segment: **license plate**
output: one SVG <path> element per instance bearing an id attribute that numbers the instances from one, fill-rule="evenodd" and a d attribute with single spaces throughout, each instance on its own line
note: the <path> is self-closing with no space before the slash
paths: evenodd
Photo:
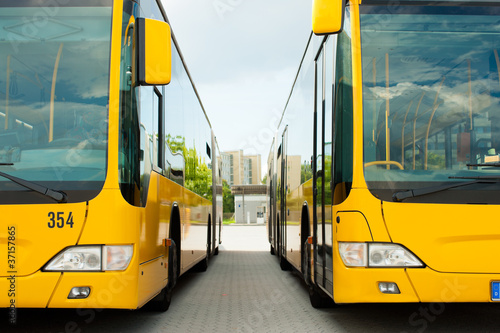
<path id="1" fill-rule="evenodd" d="M 500 301 L 500 281 L 493 281 L 495 282 L 491 282 L 491 300 L 494 301 Z"/>

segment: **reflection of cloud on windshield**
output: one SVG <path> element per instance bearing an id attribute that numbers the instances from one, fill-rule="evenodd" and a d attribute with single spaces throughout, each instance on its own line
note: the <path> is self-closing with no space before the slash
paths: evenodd
<path id="1" fill-rule="evenodd" d="M 384 105 L 386 100 L 389 100 L 391 113 L 397 113 L 403 118 L 412 102 L 412 110 L 416 110 L 418 104 L 420 108 L 419 115 L 436 107 L 438 114 L 445 114 L 450 117 L 463 117 L 464 114 L 471 112 L 477 114 L 490 110 L 492 106 L 500 107 L 500 97 L 495 93 L 499 84 L 498 80 L 488 79 L 470 81 L 470 94 L 469 91 L 469 82 L 463 82 L 454 86 L 446 85 L 446 78 L 442 85 L 439 82 L 432 85 L 420 85 L 410 82 L 403 82 L 389 88 L 381 87 L 365 87 L 372 95 L 372 97 L 382 103 L 380 107 Z M 410 116 L 414 114 L 415 111 L 411 111 Z M 496 90 L 490 90 L 493 86 Z"/>
<path id="2" fill-rule="evenodd" d="M 70 102 L 64 102 L 60 101 L 54 103 L 55 122 L 56 121 L 64 120 L 67 126 L 69 118 L 73 121 L 74 118 L 82 116 L 86 114 L 91 114 L 100 115 L 99 120 L 107 120 L 107 107 L 101 105 L 93 104 Z M 42 124 L 43 123 L 48 126 L 50 111 L 49 103 L 40 108 L 39 104 L 27 105 L 22 105 L 18 104 L 9 106 L 9 114 L 15 118 L 27 124 L 32 125 Z"/>
<path id="3" fill-rule="evenodd" d="M 65 44 L 63 51 L 63 59 L 61 62 L 61 67 L 58 72 L 58 83 L 69 85 L 66 87 L 55 87 L 62 89 L 69 89 L 74 94 L 80 98 L 87 99 L 104 97 L 108 95 L 109 78 L 108 74 L 109 66 L 109 42 L 102 43 L 92 42 L 90 43 L 77 43 Z"/>

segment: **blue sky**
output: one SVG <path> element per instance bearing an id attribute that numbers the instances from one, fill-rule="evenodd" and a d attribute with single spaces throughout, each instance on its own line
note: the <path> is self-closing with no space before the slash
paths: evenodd
<path id="1" fill-rule="evenodd" d="M 311 0 L 162 0 L 166 11 L 186 62 L 213 127 L 222 151 L 244 149 L 245 154 L 262 154 L 263 165 L 266 163 L 273 135 L 289 94 L 311 30 Z"/>

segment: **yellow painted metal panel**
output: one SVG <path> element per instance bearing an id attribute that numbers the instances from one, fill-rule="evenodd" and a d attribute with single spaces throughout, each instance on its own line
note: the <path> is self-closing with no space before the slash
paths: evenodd
<path id="1" fill-rule="evenodd" d="M 52 297 L 48 307 L 53 308 L 110 308 L 135 309 L 138 307 L 137 286 L 137 260 L 135 259 L 127 271 L 123 272 L 73 273 L 64 273 Z M 85 299 L 68 299 L 68 295 L 73 287 L 90 287 L 91 291 L 89 297 Z"/>
<path id="2" fill-rule="evenodd" d="M 346 0 L 313 0 L 312 21 L 312 29 L 314 33 L 318 35 L 335 33 L 339 32 L 342 28 L 343 6 Z"/>
<path id="3" fill-rule="evenodd" d="M 382 213 L 382 204 L 380 200 L 376 198 L 366 189 L 352 189 L 347 199 L 342 204 L 333 206 L 334 214 L 338 212 L 349 212 L 353 211 L 360 212 L 367 223 L 371 236 L 367 239 L 365 241 L 373 240 L 379 242 L 391 242 L 390 238 L 387 232 Z M 348 215 L 345 219 L 341 218 L 341 224 L 346 223 L 350 223 L 350 217 L 359 219 L 359 216 L 355 215 Z M 344 241 L 349 241 L 347 236 L 341 240 Z M 336 237 L 334 234 L 334 240 Z"/>
<path id="4" fill-rule="evenodd" d="M 85 223 L 86 215 L 86 203 L 77 203 L 73 204 L 14 205 L 2 205 L 0 224 L 0 256 L 5 259 L 5 264 L 0 265 L 0 278 L 10 275 L 9 271 L 16 271 L 17 276 L 27 276 L 39 271 L 51 258 L 68 246 L 76 244 Z M 7 259 L 10 253 L 13 262 L 11 267 L 7 267 Z M 16 227 L 10 231 L 14 234 L 9 236 L 8 229 L 9 225 Z M 8 246 L 13 251 L 8 254 Z"/>
<path id="5" fill-rule="evenodd" d="M 119 170 L 118 166 L 119 137 L 117 133 L 120 127 L 119 123 L 120 105 L 120 64 L 122 47 L 121 43 L 122 37 L 122 27 L 123 5 L 123 1 L 114 1 L 113 10 L 111 49 L 110 67 L 109 96 L 109 102 L 108 107 L 109 113 L 108 134 L 108 147 L 107 156 L 108 166 L 104 188 L 111 189 L 109 188 L 117 189 L 119 184 L 118 177 Z"/>
<path id="6" fill-rule="evenodd" d="M 361 46 L 359 11 L 359 5 L 351 2 L 350 7 L 351 32 L 352 66 L 353 104 L 353 181 L 352 188 L 367 188 L 364 178 L 363 155 L 363 104 L 362 81 L 362 69 Z"/>
<path id="7" fill-rule="evenodd" d="M 139 266 L 139 283 L 138 288 L 139 302 L 139 306 L 141 306 L 158 294 L 167 284 L 168 266 L 167 264 L 168 260 L 168 256 L 166 257 L 161 257 L 143 264 Z"/>
<path id="8" fill-rule="evenodd" d="M 145 40 L 145 83 L 152 85 L 161 85 L 168 84 L 171 79 L 171 37 L 170 27 L 166 22 L 150 19 L 146 19 L 145 24 L 146 31 Z"/>
<path id="9" fill-rule="evenodd" d="M 61 274 L 56 272 L 46 273 L 37 272 L 37 273 L 24 277 L 17 276 L 14 281 L 5 277 L 0 278 L 0 290 L 3 290 L 0 294 L 0 308 L 9 307 L 11 300 L 14 299 L 16 308 L 43 308 L 47 306 L 50 298 Z M 11 282 L 14 282 L 15 287 L 11 288 Z M 9 291 L 12 290 L 13 294 Z"/>
<path id="10" fill-rule="evenodd" d="M 445 273 L 441 273 L 428 269 L 409 269 L 408 274 L 422 302 L 487 302 L 491 301 L 491 281 L 500 281 L 500 274 L 467 274 Z"/>
<path id="11" fill-rule="evenodd" d="M 140 208 L 129 205 L 123 198 L 119 189 L 114 190 L 104 190 L 94 199 L 89 202 L 89 206 L 87 219 L 87 223 L 81 237 L 79 244 L 105 244 L 109 245 L 118 244 L 137 244 L 139 239 L 140 231 L 140 222 L 143 218 L 144 210 Z"/>
<path id="12" fill-rule="evenodd" d="M 383 202 L 384 217 L 393 242 L 404 244 L 431 268 L 441 272 L 486 273 L 500 273 L 500 261 L 494 259 L 500 247 L 500 224 L 494 222 L 494 217 L 499 216 L 500 210 L 497 205 L 464 205 L 400 203 Z"/>
<path id="13" fill-rule="evenodd" d="M 337 234 L 337 241 L 342 242 L 363 242 L 372 241 L 372 237 L 366 220 L 361 212 L 338 212 L 336 216 Z"/>

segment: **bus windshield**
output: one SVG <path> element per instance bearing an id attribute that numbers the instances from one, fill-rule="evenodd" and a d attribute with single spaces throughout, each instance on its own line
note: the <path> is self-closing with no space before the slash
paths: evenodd
<path id="1" fill-rule="evenodd" d="M 368 187 L 373 194 L 383 200 L 394 200 L 394 193 L 423 189 L 424 195 L 407 200 L 417 202 L 466 203 L 500 203 L 500 184 L 498 180 L 500 173 L 500 7 L 491 4 L 479 6 L 473 6 L 460 3 L 434 4 L 421 2 L 401 3 L 395 7 L 370 5 L 367 0 L 368 5 L 360 5 L 364 127 L 364 163 L 365 177 Z M 449 186 L 451 182 L 470 182 L 462 186 Z M 478 178 L 482 179 L 489 178 L 492 182 L 470 181 Z"/>
<path id="2" fill-rule="evenodd" d="M 39 1 L 22 0 L 0 2 L 0 171 L 6 174 L 43 185 L 55 190 L 67 192 L 69 202 L 89 200 L 99 192 L 105 179 L 107 138 L 111 20 L 111 0 L 75 1 L 64 1 L 64 5 L 44 7 Z M 4 177 L 0 177 L 0 203 L 12 203 L 51 202 Z"/>

